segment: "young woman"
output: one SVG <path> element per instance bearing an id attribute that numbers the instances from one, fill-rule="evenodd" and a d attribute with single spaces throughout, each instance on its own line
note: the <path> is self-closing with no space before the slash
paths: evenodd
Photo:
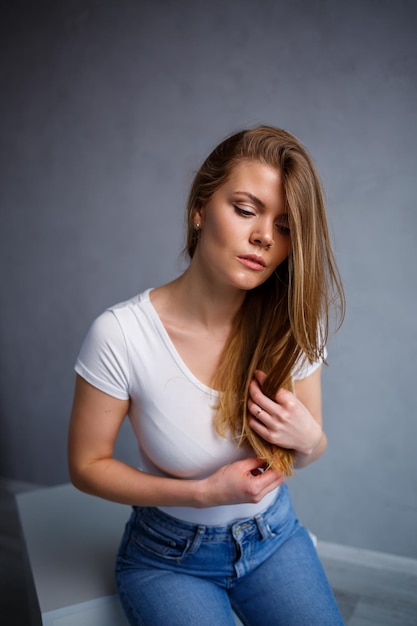
<path id="1" fill-rule="evenodd" d="M 185 272 L 173 281 L 108 309 L 94 322 L 84 342 L 76 364 L 77 379 L 69 435 L 69 466 L 72 483 L 83 491 L 133 507 L 118 553 L 116 576 L 121 601 L 131 624 L 155 626 L 234 626 L 232 608 L 245 625 L 334 626 L 344 623 L 309 535 L 294 515 L 284 477 L 319 458 L 328 444 L 322 427 L 320 378 L 328 331 L 330 306 L 338 300 L 343 312 L 343 293 L 330 245 L 320 184 L 309 154 L 295 137 L 277 128 L 263 126 L 228 137 L 211 153 L 195 176 L 188 202 L 187 251 L 191 262 Z M 127 414 L 140 447 L 139 470 L 113 458 L 114 441 Z"/>

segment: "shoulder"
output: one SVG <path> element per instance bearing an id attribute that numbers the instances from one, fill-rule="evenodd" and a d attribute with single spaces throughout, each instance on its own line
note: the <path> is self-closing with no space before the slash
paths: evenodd
<path id="1" fill-rule="evenodd" d="M 151 301 L 149 296 L 151 289 L 148 289 L 128 299 L 113 305 L 107 308 L 102 315 L 104 315 L 107 313 L 111 313 L 117 319 L 121 319 L 128 318 L 131 314 L 141 310 Z"/>
<path id="2" fill-rule="evenodd" d="M 118 397 L 126 398 L 129 386 L 130 372 L 130 349 L 138 335 L 138 321 L 140 317 L 141 302 L 146 301 L 147 291 L 130 299 L 112 306 L 99 315 L 92 323 L 82 344 L 75 366 L 76 371 L 89 382 L 100 389 Z"/>
<path id="3" fill-rule="evenodd" d="M 304 354 L 298 360 L 294 367 L 292 375 L 294 380 L 301 380 L 307 378 L 321 367 L 324 361 L 327 357 L 327 350 L 324 346 L 323 353 L 323 357 L 314 362 L 310 362 Z"/>
<path id="4" fill-rule="evenodd" d="M 127 300 L 118 303 L 109 307 L 103 312 L 97 316 L 91 324 L 84 340 L 83 349 L 87 346 L 99 350 L 111 346 L 114 348 L 125 346 L 137 336 L 138 329 L 142 326 L 146 333 L 148 325 L 145 321 L 150 318 L 150 305 L 149 293 L 152 289 L 147 290 Z"/>
<path id="5" fill-rule="evenodd" d="M 105 338 L 108 340 L 120 338 L 128 333 L 133 323 L 137 324 L 138 317 L 140 318 L 141 311 L 145 309 L 148 302 L 150 289 L 140 293 L 140 294 L 111 306 L 99 315 L 92 323 L 88 334 L 92 334 L 96 339 Z"/>

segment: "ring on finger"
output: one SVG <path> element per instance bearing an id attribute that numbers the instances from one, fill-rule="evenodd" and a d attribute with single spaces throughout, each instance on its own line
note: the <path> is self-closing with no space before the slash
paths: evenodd
<path id="1" fill-rule="evenodd" d="M 258 410 L 256 414 L 257 419 L 262 411 L 262 408 L 258 408 Z"/>

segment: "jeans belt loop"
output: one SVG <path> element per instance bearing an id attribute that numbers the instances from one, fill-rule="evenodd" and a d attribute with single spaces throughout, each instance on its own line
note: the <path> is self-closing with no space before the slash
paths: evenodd
<path id="1" fill-rule="evenodd" d="M 191 545 L 190 544 L 189 554 L 192 554 L 197 551 L 201 544 L 203 537 L 204 534 L 206 530 L 206 526 L 202 525 L 198 525 L 193 539 Z"/>
<path id="2" fill-rule="evenodd" d="M 269 526 L 265 520 L 263 514 L 260 514 L 256 516 L 255 515 L 254 519 L 256 523 L 259 533 L 262 539 L 265 540 L 270 538 L 274 535 L 271 531 Z"/>

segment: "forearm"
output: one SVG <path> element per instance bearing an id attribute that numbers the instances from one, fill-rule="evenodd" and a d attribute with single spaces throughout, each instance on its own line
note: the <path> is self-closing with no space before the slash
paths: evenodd
<path id="1" fill-rule="evenodd" d="M 315 461 L 324 453 L 327 447 L 327 437 L 323 430 L 321 436 L 321 437 L 318 443 L 313 450 L 309 453 L 304 453 L 297 451 L 295 455 L 294 462 L 294 468 L 299 469 L 303 468 Z"/>
<path id="2" fill-rule="evenodd" d="M 258 503 L 268 493 L 280 485 L 284 480 L 284 475 L 271 470 L 264 472 L 255 472 L 261 460 L 253 456 L 221 467 L 208 477 L 198 480 L 179 479 L 154 476 L 138 470 L 115 459 L 109 458 L 94 461 L 85 466 L 75 468 L 70 464 L 72 482 L 80 490 L 90 494 L 123 504 L 143 506 L 186 506 L 200 508 L 245 503 Z"/>
<path id="3" fill-rule="evenodd" d="M 70 470 L 71 481 L 80 491 L 122 504 L 142 506 L 180 506 L 201 507 L 203 499 L 202 494 L 202 481 L 170 478 L 156 476 L 145 473 L 114 458 L 108 458 L 94 461 L 84 468 Z"/>

